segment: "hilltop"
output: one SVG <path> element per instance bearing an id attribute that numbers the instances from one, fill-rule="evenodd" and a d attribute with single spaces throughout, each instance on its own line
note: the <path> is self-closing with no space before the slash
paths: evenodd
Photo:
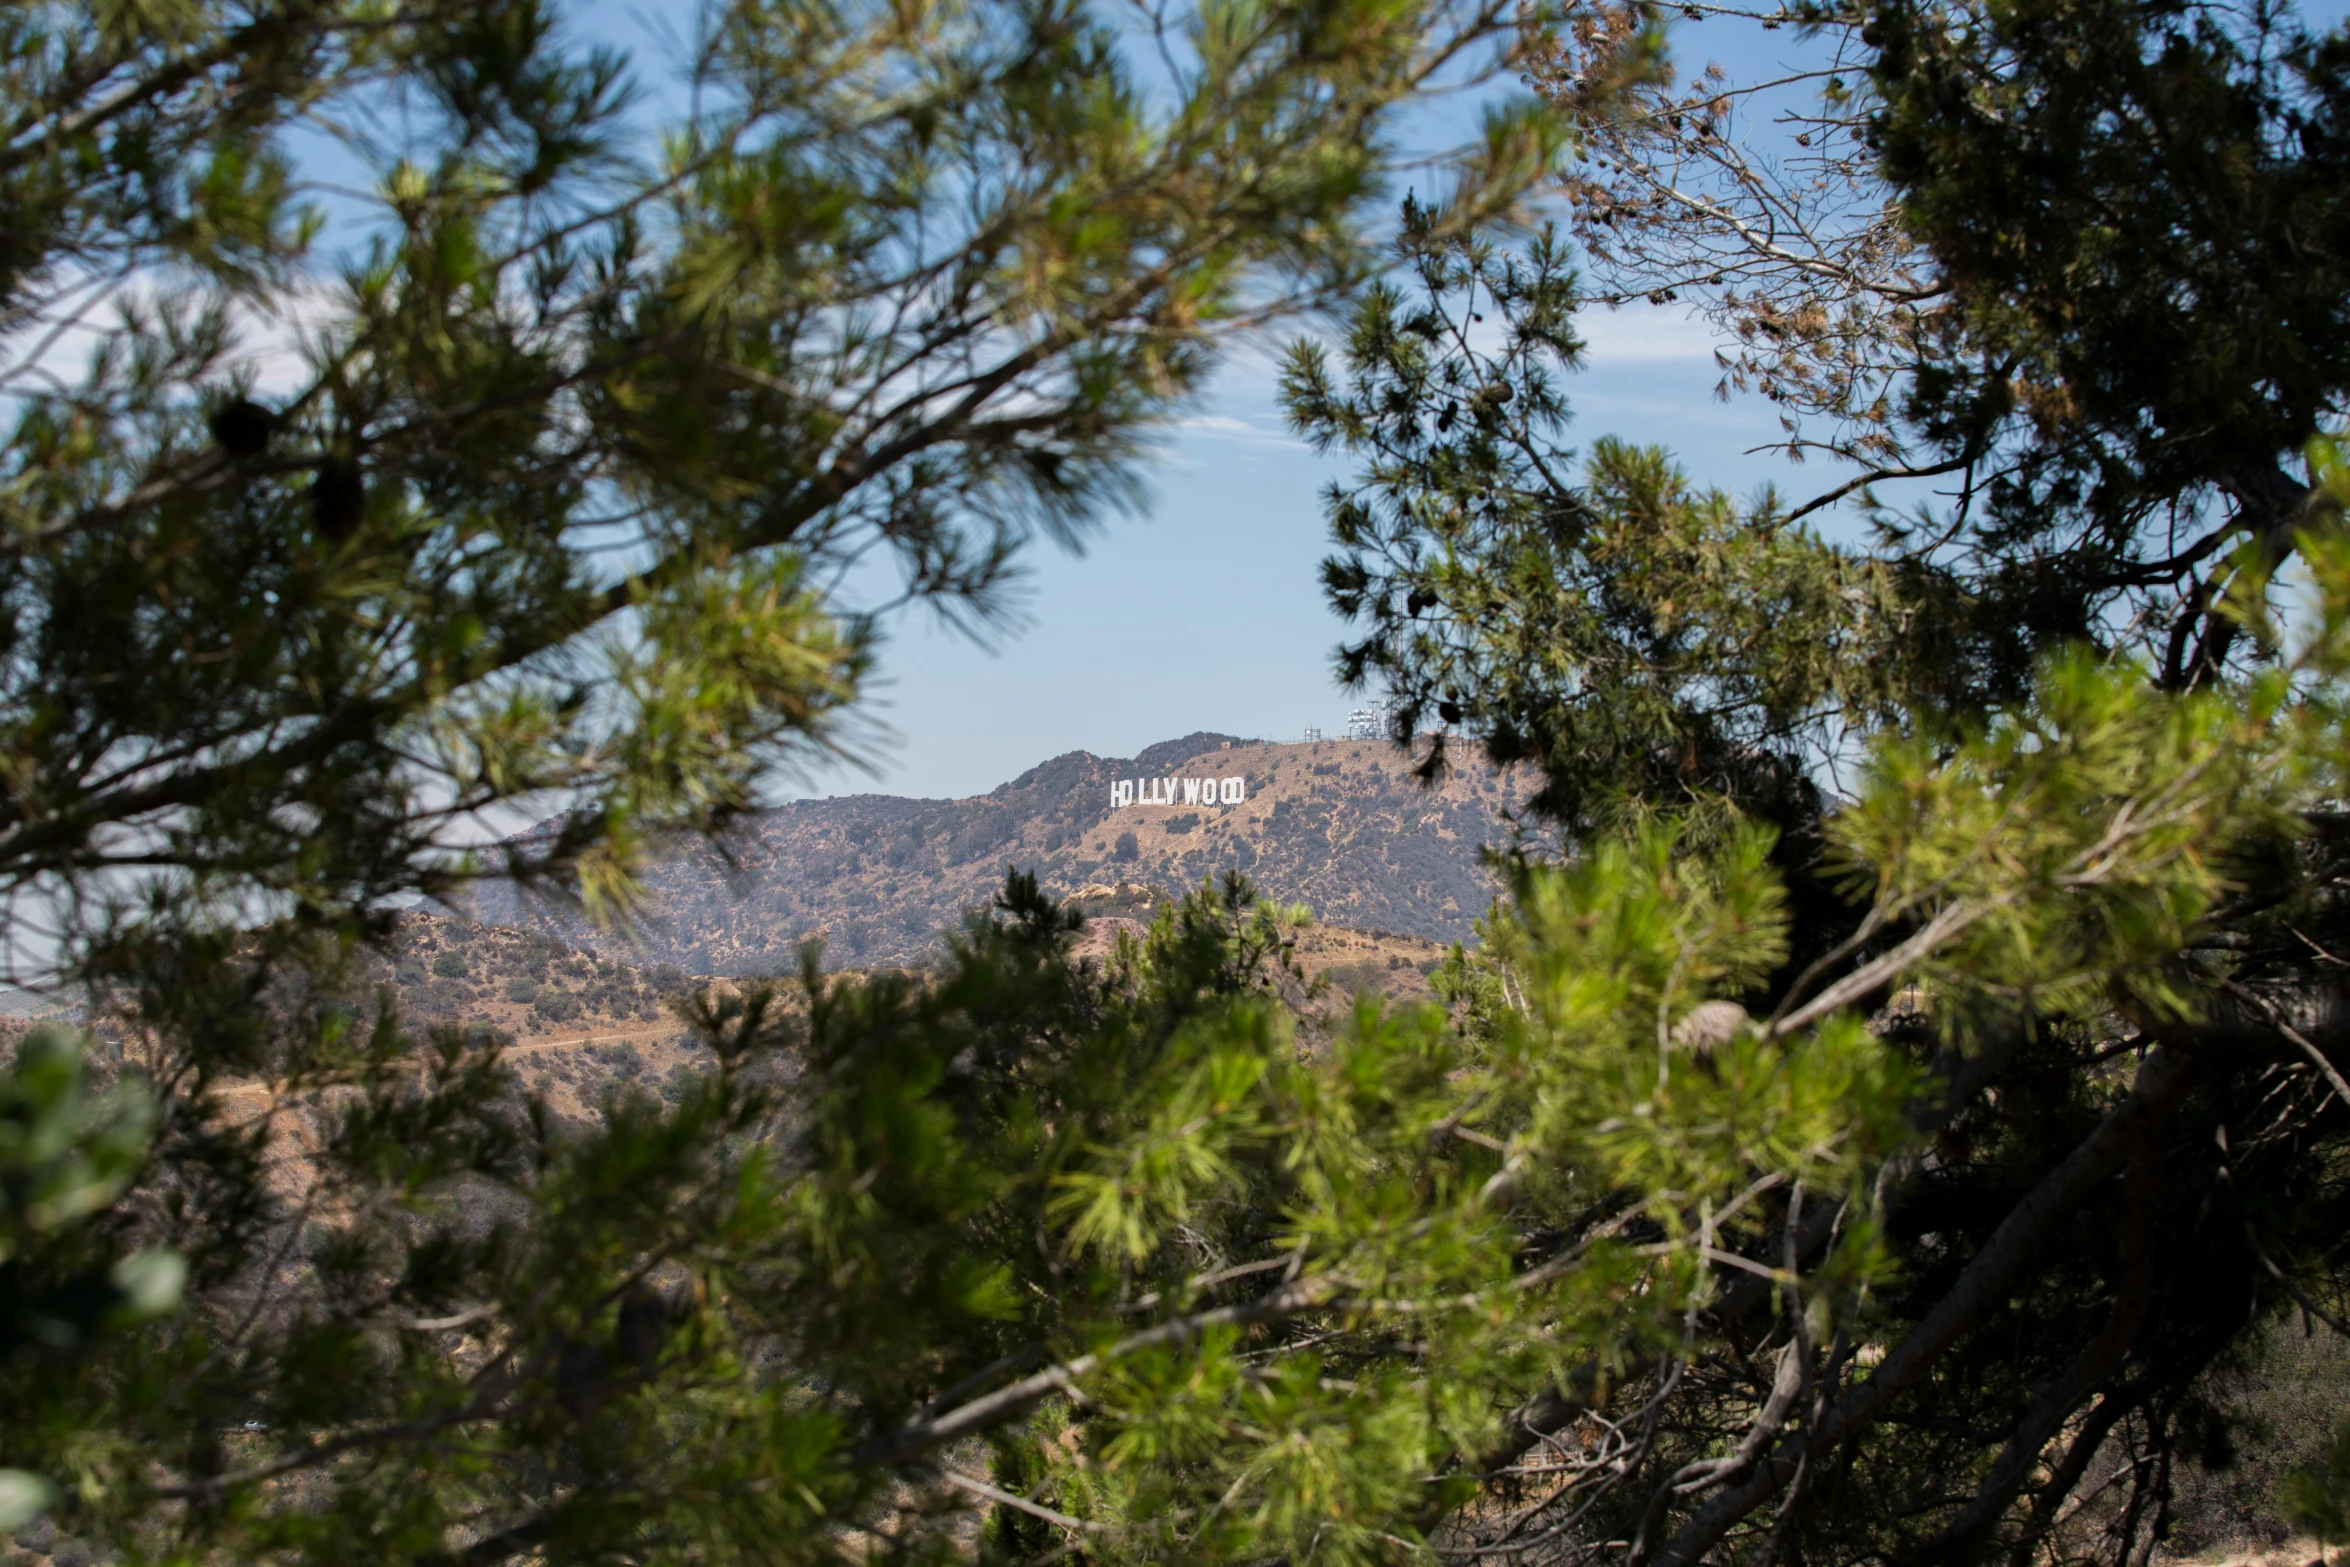
<path id="1" fill-rule="evenodd" d="M 1506 835 L 1505 813 L 1523 804 L 1525 786 L 1464 747 L 1451 774 L 1432 789 L 1417 784 L 1392 746 L 1368 740 L 1280 744 L 1199 732 L 1122 759 L 1075 751 L 1049 760 L 985 795 L 947 801 L 864 794 L 785 804 L 747 816 L 718 845 L 694 845 L 655 867 L 637 944 L 591 929 L 573 914 L 494 883 L 472 897 L 466 912 L 486 923 L 534 930 L 607 955 L 722 976 L 790 968 L 803 940 L 822 937 L 830 965 L 853 967 L 918 963 L 935 950 L 938 934 L 1000 887 L 1007 865 L 1034 871 L 1047 888 L 1065 896 L 1124 882 L 1172 894 L 1228 867 L 1245 871 L 1266 896 L 1309 903 L 1324 922 L 1431 943 L 1466 939 L 1497 890 L 1479 850 Z M 1138 804 L 1113 808 L 1112 784 L 1124 778 L 1241 777 L 1247 796 L 1239 805 Z"/>
<path id="2" fill-rule="evenodd" d="M 652 902 L 634 945 L 499 882 L 480 887 L 463 911 L 416 909 L 402 915 L 386 949 L 359 953 L 348 994 L 362 1007 L 385 988 L 411 1025 L 487 1026 L 513 1042 L 516 1067 L 564 1113 L 584 1114 L 612 1080 L 668 1081 L 699 1059 L 686 1047 L 674 1003 L 709 980 L 792 970 L 802 941 L 822 937 L 829 967 L 865 969 L 918 964 L 936 952 L 939 934 L 998 890 L 1007 864 L 1036 871 L 1048 889 L 1075 901 L 1093 918 L 1080 952 L 1102 955 L 1121 929 L 1138 932 L 1158 902 L 1227 867 L 1243 869 L 1266 896 L 1309 903 L 1317 917 L 1293 954 L 1308 976 L 1327 981 L 1333 1005 L 1362 992 L 1424 997 L 1444 943 L 1467 938 L 1498 888 L 1480 861 L 1480 846 L 1503 837 L 1524 789 L 1465 748 L 1453 773 L 1433 789 L 1417 785 L 1388 744 L 1344 741 L 1277 744 L 1204 733 L 1153 746 L 1130 760 L 1073 752 L 1044 763 L 985 795 L 951 801 L 863 795 L 782 805 L 747 818 L 717 847 L 696 844 L 652 870 Z M 1111 805 L 1118 779 L 1243 778 L 1247 798 L 1234 805 Z M 41 1018 L 81 1019 L 82 1009 L 57 996 L 0 992 L 0 1047 Z"/>

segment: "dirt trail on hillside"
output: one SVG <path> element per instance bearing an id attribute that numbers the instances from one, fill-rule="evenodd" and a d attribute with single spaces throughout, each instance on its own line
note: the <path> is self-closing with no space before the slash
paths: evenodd
<path id="1" fill-rule="evenodd" d="M 2327 1567 L 2328 1563 L 2338 1564 L 2342 1559 L 2338 1548 L 2321 1551 L 2315 1539 L 2305 1537 L 2266 1549 L 2243 1549 L 2177 1557 L 2158 1554 L 2154 1559 L 2159 1567 Z"/>
<path id="2" fill-rule="evenodd" d="M 683 1026 L 674 1020 L 669 1021 L 622 1026 L 576 1034 L 519 1039 L 506 1046 L 502 1054 L 508 1060 L 549 1051 L 583 1048 L 592 1045 L 659 1043 L 677 1037 Z M 271 1088 L 266 1083 L 239 1083 L 215 1090 L 223 1100 L 269 1094 Z"/>

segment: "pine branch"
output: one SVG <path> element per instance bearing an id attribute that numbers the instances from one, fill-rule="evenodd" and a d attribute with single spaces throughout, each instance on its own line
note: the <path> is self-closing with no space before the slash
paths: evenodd
<path id="1" fill-rule="evenodd" d="M 1129 1356 L 1158 1347 L 1190 1343 L 1212 1327 L 1242 1327 L 1276 1321 L 1331 1305 L 1341 1297 L 1338 1281 L 1326 1276 L 1310 1276 L 1285 1285 L 1251 1302 L 1181 1317 L 1121 1339 L 1099 1351 L 1054 1364 L 1000 1390 L 969 1401 L 939 1415 L 921 1418 L 852 1449 L 847 1458 L 855 1465 L 897 1465 L 915 1459 L 963 1437 L 1016 1418 L 1052 1398 L 1074 1392 L 1079 1379 Z"/>

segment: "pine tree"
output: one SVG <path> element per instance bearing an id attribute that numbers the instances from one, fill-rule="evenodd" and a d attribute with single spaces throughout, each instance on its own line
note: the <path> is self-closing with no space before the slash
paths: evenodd
<path id="1" fill-rule="evenodd" d="M 1778 395 L 1799 434 L 1870 466 L 1806 502 L 1739 501 L 1693 484 L 1662 451 L 1561 439 L 1580 288 L 1564 245 L 1406 233 L 1411 285 L 1373 288 L 1338 352 L 1298 348 L 1286 384 L 1299 430 L 1360 464 L 1331 497 L 1330 599 L 1357 627 L 1346 672 L 1391 683 L 1414 730 L 1458 726 L 1541 771 L 1537 805 L 1574 861 L 1661 816 L 1713 843 L 1763 824 L 1787 898 L 1782 953 L 1696 1035 L 1776 1033 L 1833 997 L 1927 1083 L 1907 1100 L 1915 1141 L 1877 1170 L 1870 1212 L 1886 1272 L 1840 1300 L 1793 1281 L 1852 1277 L 1827 1243 L 1852 1212 L 1784 1201 L 1761 1244 L 1730 1258 L 1683 1351 L 1592 1362 L 1518 1406 L 1510 1438 L 1461 1467 L 1516 1478 L 1635 1399 L 1653 1437 L 1625 1466 L 1551 1498 L 1500 1495 L 1452 1524 L 1479 1549 L 1569 1559 L 1627 1540 L 1631 1560 L 2135 1560 L 2168 1530 L 2172 1465 L 2214 1419 L 2202 1378 L 2277 1313 L 2345 1318 L 2341 1158 L 2350 1094 L 2341 1004 L 2338 688 L 2324 652 L 2345 488 L 2328 420 L 2345 387 L 2333 318 L 2350 294 L 2334 242 L 2343 44 L 2272 7 L 2060 5 L 1792 7 L 1780 19 L 1817 30 L 1819 106 L 1793 114 L 1818 183 L 1775 210 L 1824 220 L 1781 249 L 1745 220 L 1778 200 L 1760 147 L 1723 149 L 1737 84 L 1648 71 L 1622 100 L 1583 103 L 1608 52 L 1659 47 L 1643 7 L 1581 17 L 1545 79 L 1600 155 L 1572 178 L 1573 230 L 1594 242 L 1598 294 L 1700 292 L 1745 338 L 1728 369 Z M 2157 856 L 2210 881 L 2101 893 L 2089 866 L 2212 785 L 2211 816 Z M 1823 503 L 1899 475 L 1947 478 L 1947 498 L 1833 544 L 1803 521 Z M 1538 962 L 1499 940 L 1464 989 L 1495 1020 L 1536 997 Z M 1996 860 L 2025 881 L 1966 890 Z M 1695 199 L 1715 171 L 1736 200 Z"/>
<path id="2" fill-rule="evenodd" d="M 0 319 L 12 425 L 0 466 L 0 865 L 12 972 L 88 1002 L 98 1035 L 29 1039 L 0 1095 L 0 1506 L 160 1558 L 327 1560 L 837 1556 L 864 1530 L 943 1539 L 878 1440 L 940 1389 L 923 1381 L 1006 1311 L 1011 1275 L 948 1244 L 995 1193 L 992 1165 L 878 1247 L 928 1275 L 858 1273 L 874 1177 L 827 1186 L 822 1117 L 775 1078 L 782 1013 L 756 994 L 703 1017 L 714 1070 L 675 1107 L 629 1101 L 574 1138 L 521 1093 L 479 1030 L 418 1035 L 345 985 L 344 960 L 410 901 L 509 874 L 625 921 L 644 854 L 742 812 L 780 771 L 851 746 L 876 632 L 831 586 L 859 560 L 894 565 L 906 599 L 984 621 L 1029 541 L 1074 541 L 1130 495 L 1138 466 L 1234 337 L 1341 295 L 1374 270 L 1403 110 L 1431 85 L 1506 70 L 1522 19 L 1504 5 L 1216 5 L 1133 18 L 1062 4 L 713 5 L 683 38 L 678 79 L 653 83 L 541 0 L 163 4 L 18 8 L 0 23 Z M 1523 102 L 1494 112 L 1450 165 L 1453 222 L 1505 213 L 1554 158 L 1554 119 Z M 945 1030 L 950 1002 L 877 990 L 800 1014 L 817 1052 L 844 1028 Z M 1071 985 L 1030 973 L 1049 938 L 988 934 L 968 962 L 995 996 Z M 915 1188 L 948 1156 L 914 1080 L 871 1101 L 913 1115 Z M 928 1302 L 947 1302 L 932 1349 L 899 1342 Z"/>
<path id="3" fill-rule="evenodd" d="M 1447 205 L 1407 211 L 1403 255 L 1424 297 L 1371 288 L 1339 368 L 1301 353 L 1290 383 L 1301 424 L 1372 459 L 1338 507 L 1341 604 L 1371 618 L 1357 666 L 1540 766 L 1570 854 L 1527 857 L 1436 1008 L 1361 1004 L 1304 1033 L 1285 911 L 1234 878 L 1191 894 L 1097 964 L 1074 957 L 1081 921 L 1016 873 L 926 975 L 800 976 L 696 1003 L 710 1069 L 668 1101 L 617 1093 L 592 1129 L 555 1127 L 476 1033 L 424 1037 L 342 992 L 334 960 L 411 897 L 492 869 L 542 877 L 624 917 L 638 855 L 750 805 L 768 768 L 843 736 L 873 639 L 823 588 L 859 549 L 896 551 L 912 593 L 983 613 L 1019 542 L 1088 521 L 1231 331 L 1366 281 L 1392 112 L 1516 13 L 1208 7 L 1147 79 L 1108 20 L 1060 9 L 729 10 L 702 39 L 693 123 L 637 168 L 616 64 L 567 50 L 539 9 L 42 14 L 14 23 L 10 307 L 47 324 L 109 287 L 129 308 L 78 382 L 35 353 L 10 466 L 10 844 L 21 913 L 110 1021 L 101 1056 L 54 1032 L 27 1042 L 0 1102 L 3 1502 L 154 1559 L 782 1561 L 979 1554 L 991 1561 L 1981 1558 L 2027 1561 L 2060 1524 L 2120 1564 L 2160 1533 L 2164 1475 L 2199 1374 L 2267 1308 L 2336 1290 L 2342 1225 L 2336 821 L 2350 648 L 2349 476 L 2317 440 L 2292 583 L 2240 552 L 2197 675 L 2069 576 L 2047 617 L 2019 621 L 2009 557 L 1839 549 L 1619 447 L 1576 469 L 1554 442 L 1575 299 L 1555 246 L 1513 254 L 1481 236 L 1558 145 L 1541 114 L 1498 117 Z M 2118 49 L 2086 9 L 1842 19 L 1881 59 L 1887 170 L 1937 259 L 1964 179 L 1932 116 L 1974 111 L 1904 74 L 1945 48 L 1993 79 Z M 381 155 L 381 239 L 317 305 L 285 133 L 298 121 Z M 1962 361 L 2021 319 L 2058 375 L 2065 317 L 1992 268 L 1938 344 Z M 227 344 L 265 303 L 308 323 L 302 391 L 237 376 Z M 2202 501 L 2221 479 L 2136 461 L 2111 387 L 2090 400 L 2113 479 Z M 1654 39 L 1604 28 L 1574 113 L 1653 79 Z M 2094 185 L 2112 116 L 2039 123 L 2042 165 Z M 501 866 L 466 859 L 464 826 L 533 800 L 561 808 Z M 2114 1432 L 2137 1445 L 2125 1506 L 2063 1513 Z M 2188 50 L 2171 82 L 2262 80 L 2270 55 Z M 2047 492 L 2049 538 L 2125 490 Z M 2249 420 L 2272 467 L 2315 430 Z M 2173 12 L 2131 12 L 2154 58 Z"/>

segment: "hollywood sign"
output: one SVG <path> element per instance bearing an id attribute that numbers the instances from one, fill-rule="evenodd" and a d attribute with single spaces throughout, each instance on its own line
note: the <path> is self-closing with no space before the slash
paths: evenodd
<path id="1" fill-rule="evenodd" d="M 1219 778 L 1174 777 L 1155 779 L 1116 780 L 1111 787 L 1111 809 L 1141 805 L 1238 805 L 1246 799 L 1245 778 L 1234 776 Z"/>

